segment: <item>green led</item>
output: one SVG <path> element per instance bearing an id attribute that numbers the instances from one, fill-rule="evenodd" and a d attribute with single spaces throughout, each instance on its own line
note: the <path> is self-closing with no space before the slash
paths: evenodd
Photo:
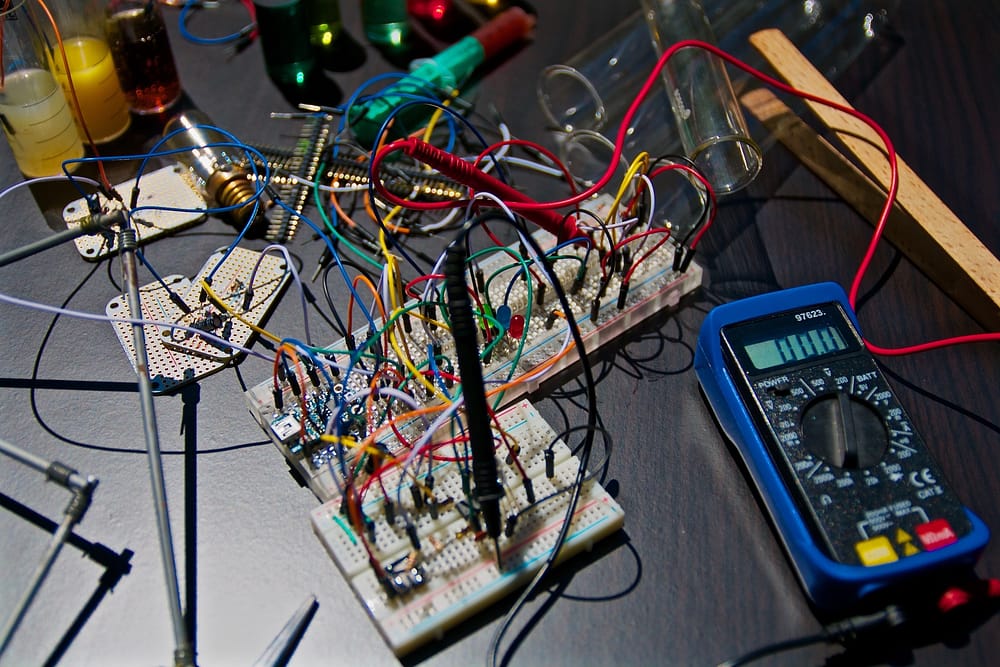
<path id="1" fill-rule="evenodd" d="M 334 45 L 342 30 L 342 24 L 338 0 L 304 0 L 308 8 L 308 30 L 309 40 L 318 56 L 324 64 L 332 63 L 336 58 Z"/>
<path id="2" fill-rule="evenodd" d="M 406 8 L 406 0 L 362 0 L 361 8 L 364 31 L 369 42 L 376 46 L 395 48 L 402 46 L 407 39 L 410 31 L 409 18 Z"/>
<path id="3" fill-rule="evenodd" d="M 306 0 L 254 0 L 257 16 L 257 22 L 267 73 L 272 80 L 280 86 L 291 86 L 300 87 L 306 84 L 310 74 L 317 68 L 311 43 L 307 37 L 308 33 L 309 9 Z"/>

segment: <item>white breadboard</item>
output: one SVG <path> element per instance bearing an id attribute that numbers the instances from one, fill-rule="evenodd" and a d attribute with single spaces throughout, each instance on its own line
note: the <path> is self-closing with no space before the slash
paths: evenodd
<path id="1" fill-rule="evenodd" d="M 676 306 L 682 297 L 700 287 L 703 269 L 693 262 L 685 272 L 672 271 L 674 246 L 667 243 L 636 267 L 625 303 L 618 309 L 619 280 L 613 280 L 599 300 L 598 312 L 593 317 L 593 303 L 600 290 L 601 274 L 596 251 L 587 257 L 585 247 L 567 246 L 557 252 L 563 258 L 552 262 L 554 271 L 566 291 L 588 353 L 594 353 L 655 314 Z M 523 379 L 503 395 L 501 407 L 537 391 L 543 382 L 578 361 L 576 349 L 558 358 L 557 362 L 545 365 L 562 351 L 569 337 L 565 319 L 552 313 L 562 310 L 550 284 L 541 300 L 536 286 L 529 314 L 527 284 L 515 274 L 519 268 L 506 253 L 499 251 L 478 263 L 485 276 L 497 276 L 486 288 L 494 304 L 506 301 L 513 315 L 526 315 L 524 333 L 519 340 L 506 335 L 483 362 L 484 379 L 495 385 L 511 377 Z M 334 391 L 324 387 L 308 388 L 304 402 L 295 396 L 286 384 L 282 389 L 282 409 L 276 408 L 272 380 L 267 380 L 248 390 L 246 397 L 251 413 L 296 471 L 321 501 L 332 499 L 338 490 L 325 464 L 331 449 L 311 446 L 320 434 L 315 425 L 324 424 L 343 399 L 367 388 L 368 376 L 354 372 L 349 379 L 340 378 Z M 428 364 L 428 349 L 433 341 L 416 320 L 405 338 L 414 363 L 421 368 Z M 433 403 L 438 399 L 426 394 L 424 386 L 412 381 L 403 389 L 422 402 Z M 436 337 L 445 358 L 455 359 L 453 340 L 449 334 L 439 332 Z M 555 246 L 554 236 L 540 230 L 533 235 L 543 249 Z M 343 338 L 329 347 L 343 363 L 349 355 Z M 578 290 L 571 289 L 585 256 L 587 271 Z M 356 341 L 366 340 L 367 327 L 355 330 Z M 393 362 L 397 358 L 388 345 L 382 353 Z M 303 419 L 301 405 L 308 405 L 308 418 Z M 303 424 L 307 438 L 302 437 Z"/>
<path id="2" fill-rule="evenodd" d="M 229 316 L 212 305 L 210 301 L 201 302 L 200 281 L 208 275 L 224 256 L 224 247 L 212 254 L 193 281 L 179 275 L 166 276 L 163 281 L 180 297 L 192 312 L 186 314 L 169 298 L 167 289 L 157 281 L 139 288 L 142 318 L 153 323 L 143 325 L 147 341 L 148 367 L 154 393 L 164 393 L 220 370 L 236 360 L 242 354 L 233 348 L 227 348 L 191 333 L 163 325 L 170 323 L 199 327 L 244 348 L 255 334 L 246 322 L 259 325 L 270 312 L 287 283 L 290 273 L 283 257 L 236 248 L 216 272 L 212 281 L 216 293 L 238 312 L 245 322 Z M 136 364 L 131 325 L 127 321 L 131 315 L 125 296 L 117 296 L 106 305 L 106 314 L 115 320 L 113 325 L 126 354 L 134 368 Z M 259 258 L 261 263 L 254 277 L 253 296 L 248 308 L 243 308 L 243 299 L 250 276 Z"/>
<path id="3" fill-rule="evenodd" d="M 178 210 L 145 209 L 140 211 L 131 217 L 137 235 L 138 244 L 145 244 L 161 236 L 173 233 L 202 221 L 205 215 L 206 202 L 190 179 L 188 170 L 180 165 L 171 165 L 143 175 L 139 181 L 140 193 L 136 207 L 160 206 Z M 112 234 L 109 238 L 99 235 L 86 235 L 73 240 L 78 251 L 85 260 L 97 261 L 117 252 L 117 238 Z M 68 203 L 63 210 L 63 218 L 69 228 L 79 227 L 90 215 L 86 200 L 81 198 Z M 132 179 L 113 186 L 127 200 L 136 182 Z M 123 209 L 123 204 L 115 200 L 105 200 L 101 197 L 102 208 L 109 212 Z"/>
<path id="4" fill-rule="evenodd" d="M 363 512 L 374 524 L 374 542 L 369 544 L 374 557 L 383 567 L 391 566 L 397 580 L 391 591 L 375 574 L 361 539 L 341 512 L 341 500 L 338 496 L 311 512 L 312 525 L 317 534 L 394 653 L 399 657 L 432 639 L 443 637 L 444 631 L 519 588 L 540 568 L 553 548 L 564 521 L 571 488 L 579 466 L 579 460 L 526 399 L 497 415 L 501 426 L 520 449 L 519 458 L 539 502 L 530 507 L 521 474 L 503 459 L 502 445 L 497 457 L 505 493 L 501 503 L 502 516 L 518 515 L 512 531 L 505 531 L 499 540 L 503 569 L 498 569 L 492 541 L 470 529 L 467 514 L 462 512 L 465 496 L 458 464 L 435 462 L 433 495 L 439 507 L 435 519 L 426 505 L 417 509 L 407 480 L 401 484 L 398 473 L 384 477 L 381 485 L 371 484 L 363 503 Z M 625 519 L 622 508 L 595 480 L 585 482 L 560 559 L 571 557 L 621 528 Z M 404 513 L 412 517 L 421 548 L 416 551 L 403 526 Z M 394 505 L 395 523 L 387 522 L 382 485 Z M 554 441 L 552 478 L 546 475 L 545 452 Z M 399 450 L 398 442 L 390 450 Z"/>

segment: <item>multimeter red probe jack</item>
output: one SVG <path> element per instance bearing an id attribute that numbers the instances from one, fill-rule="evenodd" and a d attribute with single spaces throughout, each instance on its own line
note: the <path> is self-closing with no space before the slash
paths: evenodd
<path id="1" fill-rule="evenodd" d="M 727 438 L 732 441 L 759 492 L 803 588 L 819 609 L 829 613 L 848 612 L 913 591 L 922 582 L 934 581 L 943 590 L 952 576 L 966 580 L 989 539 L 989 530 L 979 518 L 960 503 L 862 341 L 857 320 L 842 288 L 834 283 L 821 283 L 761 295 L 719 306 L 707 315 L 699 335 L 694 366 L 705 396 Z M 976 596 L 959 588 L 941 595 L 940 608 L 945 611 Z M 991 583 L 979 594 L 996 595 L 996 584 Z"/>

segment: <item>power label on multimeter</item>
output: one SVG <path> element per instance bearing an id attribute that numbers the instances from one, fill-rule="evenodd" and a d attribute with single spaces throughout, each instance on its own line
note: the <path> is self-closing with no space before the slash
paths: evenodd
<path id="1" fill-rule="evenodd" d="M 695 366 L 702 387 L 726 435 L 733 441 L 756 482 L 806 590 L 820 607 L 845 607 L 876 590 L 934 570 L 972 566 L 988 540 L 988 530 L 955 496 L 871 355 L 865 349 L 843 290 L 831 282 L 754 297 L 715 308 L 706 318 L 699 337 Z"/>

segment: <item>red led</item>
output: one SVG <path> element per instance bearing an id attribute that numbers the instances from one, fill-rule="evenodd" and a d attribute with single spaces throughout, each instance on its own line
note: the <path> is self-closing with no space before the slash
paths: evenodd
<path id="1" fill-rule="evenodd" d="M 429 19 L 435 21 L 441 21 L 445 19 L 451 8 L 452 3 L 451 0 L 408 0 L 407 6 L 410 14 L 419 19 Z"/>
<path id="2" fill-rule="evenodd" d="M 525 318 L 521 315 L 513 315 L 511 318 L 508 330 L 508 334 L 515 339 L 520 339 L 524 333 L 525 323 Z"/>

